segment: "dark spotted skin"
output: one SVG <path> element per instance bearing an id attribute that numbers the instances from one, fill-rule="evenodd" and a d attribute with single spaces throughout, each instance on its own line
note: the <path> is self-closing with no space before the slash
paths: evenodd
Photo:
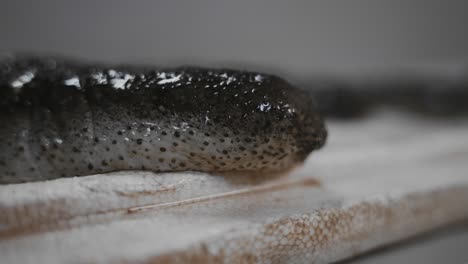
<path id="1" fill-rule="evenodd" d="M 16 183 L 95 174 L 121 170 L 148 170 L 158 172 L 188 171 L 223 172 L 272 172 L 287 169 L 304 160 L 312 150 L 320 148 L 324 143 L 327 136 L 323 121 L 314 109 L 313 103 L 307 94 L 275 76 L 257 73 L 220 69 L 216 70 L 190 67 L 167 69 L 144 67 L 115 67 L 83 64 L 60 60 L 29 58 L 3 59 L 0 66 L 0 184 Z"/>

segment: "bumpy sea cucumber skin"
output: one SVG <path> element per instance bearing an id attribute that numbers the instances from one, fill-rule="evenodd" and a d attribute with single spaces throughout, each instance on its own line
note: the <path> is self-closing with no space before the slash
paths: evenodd
<path id="1" fill-rule="evenodd" d="M 65 60 L 34 58 L 11 58 L 0 61 L 0 179 L 0 183 L 16 183 L 85 175 L 121 170 L 179 171 L 203 171 L 212 172 L 251 171 L 258 172 L 283 170 L 303 161 L 312 150 L 320 148 L 325 143 L 326 131 L 322 118 L 315 110 L 312 101 L 306 93 L 292 86 L 282 79 L 272 75 L 234 70 L 187 67 L 168 69 L 145 67 L 114 67 L 79 63 Z"/>

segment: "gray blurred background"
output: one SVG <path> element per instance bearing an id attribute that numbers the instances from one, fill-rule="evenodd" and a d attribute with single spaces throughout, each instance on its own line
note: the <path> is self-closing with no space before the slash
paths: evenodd
<path id="1" fill-rule="evenodd" d="M 316 74 L 357 75 L 414 67 L 442 74 L 452 74 L 462 69 L 468 59 L 468 36 L 466 26 L 468 22 L 468 1 L 419 0 L 351 1 L 322 0 L 318 1 L 252 1 L 248 0 L 222 1 L 132 1 L 125 0 L 105 1 L 29 1 L 3 0 L 0 10 L 0 51 L 7 52 L 16 51 L 63 55 L 99 61 L 169 65 L 190 64 L 210 66 L 225 66 L 265 70 L 282 74 L 299 81 Z"/>
<path id="2" fill-rule="evenodd" d="M 248 0 L 222 1 L 135 1 L 124 0 L 104 1 L 89 0 L 73 1 L 32 1 L 2 0 L 0 7 L 0 53 L 22 52 L 68 56 L 101 62 L 170 65 L 186 64 L 221 67 L 233 67 L 281 73 L 294 82 L 300 82 L 322 74 L 356 76 L 417 69 L 434 74 L 450 75 L 462 73 L 468 61 L 468 1 L 406 0 L 370 1 L 338 1 L 332 0 L 310 1 L 252 1 Z M 450 256 L 463 252 L 468 239 L 467 227 L 450 234 L 436 237 L 422 243 L 419 249 L 413 250 L 414 246 L 408 246 L 385 253 L 374 254 L 367 259 L 359 259 L 354 262 L 379 263 L 391 263 L 401 259 L 430 262 L 420 256 L 435 256 L 451 250 Z M 436 264 L 440 258 L 431 257 Z M 457 260 L 467 257 L 460 255 Z"/>

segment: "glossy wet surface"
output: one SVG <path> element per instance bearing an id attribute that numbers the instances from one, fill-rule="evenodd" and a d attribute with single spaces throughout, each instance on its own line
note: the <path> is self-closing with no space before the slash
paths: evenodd
<path id="1" fill-rule="evenodd" d="M 262 73 L 220 69 L 185 67 L 169 69 L 141 66 L 111 66 L 81 63 L 68 60 L 26 57 L 6 59 L 0 62 L 0 147 L 3 151 L 0 155 L 0 184 L 26 182 L 125 170 L 139 170 L 157 172 L 193 171 L 214 172 L 240 172 L 279 171 L 288 169 L 303 161 L 310 152 L 323 146 L 326 139 L 326 131 L 321 117 L 315 108 L 309 95 L 278 77 Z"/>

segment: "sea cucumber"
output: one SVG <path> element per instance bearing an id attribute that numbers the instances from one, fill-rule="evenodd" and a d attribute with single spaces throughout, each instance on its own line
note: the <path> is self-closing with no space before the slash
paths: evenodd
<path id="1" fill-rule="evenodd" d="M 301 162 L 314 150 L 324 145 L 327 134 L 323 120 L 307 93 L 291 85 L 277 76 L 253 72 L 192 67 L 183 67 L 167 69 L 152 67 L 133 67 L 97 65 L 60 59 L 36 58 L 4 58 L 0 64 L 0 184 L 28 182 L 125 170 L 147 170 L 157 172 L 190 171 L 217 172 L 271 172 L 285 170 Z"/>

